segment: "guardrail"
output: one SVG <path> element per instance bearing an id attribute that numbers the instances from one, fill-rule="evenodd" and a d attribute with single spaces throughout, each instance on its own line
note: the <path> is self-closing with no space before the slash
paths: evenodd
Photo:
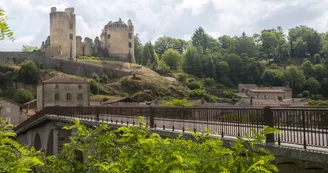
<path id="1" fill-rule="evenodd" d="M 274 127 L 281 130 L 282 134 L 266 134 L 266 142 L 277 142 L 279 146 L 282 143 L 296 144 L 303 145 L 305 149 L 308 146 L 328 147 L 328 108 L 309 108 L 303 107 L 295 108 L 246 107 L 173 107 L 129 106 L 109 106 L 107 107 L 46 107 L 35 115 L 18 125 L 15 129 L 17 131 L 24 128 L 29 127 L 31 123 L 46 115 L 55 115 L 104 122 L 110 122 L 118 124 L 135 125 L 140 123 L 138 117 L 143 116 L 146 123 L 152 128 L 159 128 L 164 130 L 168 130 L 177 131 L 175 130 L 202 132 L 207 129 L 214 133 L 219 134 L 223 137 L 228 136 L 241 136 L 245 133 L 251 136 L 253 128 L 258 132 L 265 126 Z"/>

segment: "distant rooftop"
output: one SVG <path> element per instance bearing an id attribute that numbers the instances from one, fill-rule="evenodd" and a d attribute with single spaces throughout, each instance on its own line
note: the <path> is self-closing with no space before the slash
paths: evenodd
<path id="1" fill-rule="evenodd" d="M 77 78 L 75 78 L 63 75 L 59 75 L 61 76 L 57 76 L 53 78 L 46 80 L 41 83 L 45 84 L 89 84 L 89 82 L 85 80 Z"/>

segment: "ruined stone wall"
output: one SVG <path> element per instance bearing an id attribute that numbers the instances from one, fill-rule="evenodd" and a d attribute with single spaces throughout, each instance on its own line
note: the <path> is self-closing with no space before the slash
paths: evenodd
<path id="1" fill-rule="evenodd" d="M 76 36 L 76 56 L 77 58 L 81 56 L 83 56 L 83 48 L 82 37 L 80 36 Z"/>
<path id="2" fill-rule="evenodd" d="M 119 57 L 123 61 L 131 62 L 135 63 L 134 56 L 134 27 L 130 19 L 127 26 L 120 18 L 119 21 L 115 22 L 109 22 L 105 27 L 103 32 L 101 36 L 102 41 L 105 46 L 106 49 L 107 47 L 109 57 Z"/>
<path id="3" fill-rule="evenodd" d="M 53 69 L 69 74 L 85 77 L 91 78 L 94 72 L 100 76 L 101 76 L 105 73 L 109 76 L 118 77 L 122 77 L 133 73 L 131 72 L 126 72 L 110 68 L 104 66 L 104 67 L 93 65 L 70 61 L 63 60 L 54 58 L 47 58 L 44 52 L 0 52 L 0 64 L 19 64 L 25 60 L 31 60 L 35 62 L 42 69 Z"/>
<path id="4" fill-rule="evenodd" d="M 76 58 L 76 17 L 74 13 L 74 8 L 69 8 L 65 9 L 65 12 L 63 12 L 57 11 L 55 7 L 51 7 L 50 20 L 50 47 L 47 53 L 47 56 L 56 58 L 61 59 L 74 61 Z M 68 59 L 66 58 L 69 57 Z"/>
<path id="5" fill-rule="evenodd" d="M 91 39 L 87 37 L 84 39 L 83 48 L 84 46 L 84 56 L 93 56 L 94 54 L 93 42 L 92 39 Z"/>

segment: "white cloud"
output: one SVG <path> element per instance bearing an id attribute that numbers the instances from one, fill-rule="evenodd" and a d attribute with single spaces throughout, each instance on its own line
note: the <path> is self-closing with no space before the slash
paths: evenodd
<path id="1" fill-rule="evenodd" d="M 165 35 L 179 38 L 190 39 L 193 33 L 197 27 L 202 26 L 206 32 L 216 38 L 221 35 L 225 34 L 234 35 L 239 35 L 244 31 L 250 35 L 263 29 L 276 27 L 280 25 L 286 30 L 297 25 L 305 24 L 321 32 L 328 30 L 328 13 L 326 9 L 328 8 L 328 1 L 316 0 L 253 0 L 249 1 L 241 0 L 166 0 L 164 1 L 156 0 L 65 0 L 0 0 L 0 8 L 4 9 L 8 18 L 8 23 L 15 35 L 16 39 L 14 43 L 6 41 L 0 41 L 0 50 L 20 50 L 22 44 L 29 44 L 39 46 L 46 38 L 49 34 L 49 14 L 51 6 L 56 6 L 58 10 L 63 10 L 68 7 L 75 7 L 77 31 L 77 35 L 93 38 L 99 36 L 104 25 L 110 20 L 115 21 L 119 18 L 125 21 L 131 18 L 135 26 L 135 31 L 143 42 L 154 41 L 159 37 Z"/>

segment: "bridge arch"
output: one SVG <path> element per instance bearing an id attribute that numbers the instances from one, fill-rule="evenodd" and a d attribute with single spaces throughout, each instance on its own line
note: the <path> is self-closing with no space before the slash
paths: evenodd
<path id="1" fill-rule="evenodd" d="M 34 138 L 34 143 L 33 144 L 36 150 L 40 150 L 42 146 L 41 141 L 41 140 L 40 136 L 37 132 Z"/>

